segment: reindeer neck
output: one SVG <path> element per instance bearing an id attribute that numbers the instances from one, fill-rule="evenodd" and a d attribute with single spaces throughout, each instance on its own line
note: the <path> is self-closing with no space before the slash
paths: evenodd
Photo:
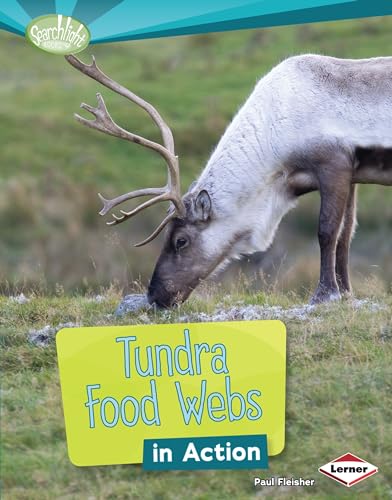
<path id="1" fill-rule="evenodd" d="M 255 104 L 251 96 L 229 126 L 214 151 L 193 189 L 200 190 L 205 189 L 209 193 L 216 211 L 223 215 L 232 213 L 233 205 L 240 206 L 251 201 L 255 195 L 270 179 L 276 164 L 272 149 L 268 143 L 269 132 L 266 126 L 266 120 L 261 111 Z"/>

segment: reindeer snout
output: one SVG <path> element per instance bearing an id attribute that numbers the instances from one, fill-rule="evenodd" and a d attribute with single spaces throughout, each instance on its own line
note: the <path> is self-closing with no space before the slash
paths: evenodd
<path id="1" fill-rule="evenodd" d="M 167 308 L 171 307 L 175 304 L 176 300 L 177 294 L 174 290 L 170 290 L 172 287 L 163 281 L 159 279 L 153 277 L 149 285 L 148 290 L 148 300 L 150 304 L 154 304 L 161 308 Z"/>

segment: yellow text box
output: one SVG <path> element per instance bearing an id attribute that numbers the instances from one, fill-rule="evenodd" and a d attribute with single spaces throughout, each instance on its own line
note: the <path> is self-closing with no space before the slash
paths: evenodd
<path id="1" fill-rule="evenodd" d="M 139 463 L 143 461 L 143 440 L 148 439 L 267 434 L 269 456 L 278 454 L 284 449 L 286 350 L 286 335 L 284 323 L 278 321 L 242 321 L 187 324 L 172 324 L 79 328 L 64 329 L 57 333 L 56 339 L 69 458 L 77 466 Z"/>

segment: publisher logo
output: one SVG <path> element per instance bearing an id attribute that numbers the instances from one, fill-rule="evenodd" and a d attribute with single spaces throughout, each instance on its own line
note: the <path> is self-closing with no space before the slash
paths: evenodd
<path id="1" fill-rule="evenodd" d="M 326 464 L 319 468 L 319 472 L 348 487 L 350 487 L 378 472 L 378 468 L 362 459 L 350 453 L 347 453 Z"/>
<path id="2" fill-rule="evenodd" d="M 26 38 L 35 46 L 44 51 L 55 54 L 64 55 L 77 53 L 83 50 L 88 46 L 90 39 L 90 34 L 88 28 L 81 22 L 69 16 L 53 14 L 39 17 L 31 21 L 26 30 Z"/>

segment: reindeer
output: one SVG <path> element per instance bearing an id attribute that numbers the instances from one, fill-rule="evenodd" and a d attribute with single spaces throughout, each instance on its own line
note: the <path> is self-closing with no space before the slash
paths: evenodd
<path id="1" fill-rule="evenodd" d="M 168 178 L 166 187 L 141 189 L 110 199 L 99 196 L 103 203 L 100 215 L 104 216 L 123 202 L 140 197 L 151 197 L 132 211 L 122 211 L 106 224 L 113 225 L 122 223 L 153 204 L 171 201 L 168 214 L 154 232 L 136 247 L 149 243 L 167 226 L 165 241 L 148 288 L 148 301 L 162 307 L 169 307 L 186 300 L 201 281 L 231 260 L 256 251 L 265 251 L 271 244 L 282 217 L 295 206 L 299 197 L 313 191 L 319 191 L 321 199 L 318 232 L 321 259 L 319 284 L 311 300 L 312 304 L 339 299 L 343 295 L 351 293 L 348 265 L 350 244 L 356 226 L 356 184 L 368 183 L 392 186 L 392 57 L 357 60 L 347 60 L 311 54 L 292 57 L 283 61 L 262 78 L 226 130 L 197 181 L 193 183 L 185 195 L 181 197 L 179 163 L 171 130 L 154 107 L 104 74 L 93 59 L 92 65 L 85 64 L 73 56 L 66 56 L 69 63 L 84 74 L 143 108 L 159 128 L 163 143 L 159 144 L 123 129 L 113 121 L 100 94 L 96 108 L 83 103 L 81 107 L 95 116 L 92 121 L 75 114 L 77 120 L 90 128 L 139 144 L 160 154 L 167 164 Z"/>

